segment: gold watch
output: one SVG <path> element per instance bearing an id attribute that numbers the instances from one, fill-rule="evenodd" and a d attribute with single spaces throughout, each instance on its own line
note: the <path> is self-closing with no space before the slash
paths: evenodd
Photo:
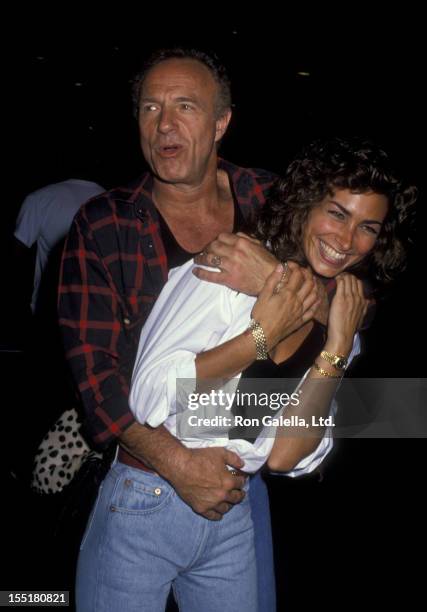
<path id="1" fill-rule="evenodd" d="M 249 325 L 248 329 L 250 330 L 255 343 L 256 351 L 256 360 L 268 360 L 268 354 L 266 338 L 262 327 L 259 322 L 252 318 Z"/>
<path id="2" fill-rule="evenodd" d="M 335 368 L 336 370 L 341 371 L 346 369 L 348 364 L 348 360 L 342 355 L 330 353 L 327 351 L 323 350 L 320 354 L 321 357 Z"/>

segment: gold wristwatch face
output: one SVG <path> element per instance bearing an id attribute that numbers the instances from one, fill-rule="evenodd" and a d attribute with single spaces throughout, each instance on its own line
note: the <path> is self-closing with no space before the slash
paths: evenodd
<path id="1" fill-rule="evenodd" d="M 347 360 L 341 357 L 336 357 L 333 364 L 336 368 L 341 370 L 345 368 L 347 364 Z"/>

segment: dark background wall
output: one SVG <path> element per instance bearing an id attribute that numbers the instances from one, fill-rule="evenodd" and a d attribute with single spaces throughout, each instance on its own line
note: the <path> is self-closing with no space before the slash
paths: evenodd
<path id="1" fill-rule="evenodd" d="M 259 7 L 246 11 L 246 21 L 214 6 L 176 18 L 166 7 L 154 16 L 121 11 L 105 20 L 102 13 L 89 25 L 84 14 L 50 14 L 50 25 L 38 14 L 10 23 L 13 34 L 8 49 L 7 95 L 12 107 L 3 118 L 10 137 L 4 150 L 8 170 L 4 183 L 2 255 L 3 293 L 2 367 L 5 377 L 4 419 L 7 455 L 2 467 L 11 493 L 28 506 L 20 517 L 26 524 L 25 534 L 37 532 L 40 516 L 10 476 L 28 433 L 24 424 L 43 411 L 43 404 L 22 402 L 22 389 L 28 373 L 19 358 L 26 330 L 17 314 L 22 296 L 11 256 L 12 233 L 19 206 L 27 193 L 46 184 L 70 177 L 79 166 L 87 167 L 93 179 L 109 188 L 137 176 L 143 167 L 130 102 L 130 80 L 142 60 L 154 47 L 180 43 L 215 50 L 227 63 L 232 78 L 235 109 L 231 126 L 221 153 L 237 164 L 262 167 L 281 172 L 302 143 L 321 135 L 358 134 L 376 138 L 392 152 L 408 179 L 424 187 L 424 122 L 422 34 L 418 15 L 391 9 L 375 19 L 368 10 L 344 4 L 329 16 L 301 10 L 299 14 Z M 415 557 L 425 520 L 420 511 L 426 447 L 424 440 L 345 440 L 338 442 L 320 480 L 318 475 L 298 481 L 270 479 L 280 609 L 292 610 L 314 604 L 334 607 L 370 602 L 382 605 L 414 598 L 417 586 Z M 419 307 L 423 277 L 419 250 L 411 259 L 409 269 L 389 301 L 383 305 L 366 338 L 366 355 L 359 363 L 357 373 L 367 376 L 422 376 L 423 360 L 419 351 L 424 312 Z M 1 588 L 34 588 L 51 584 L 39 566 L 35 574 L 31 569 L 43 555 L 43 540 L 24 540 L 12 505 L 5 524 L 13 543 L 8 581 Z"/>

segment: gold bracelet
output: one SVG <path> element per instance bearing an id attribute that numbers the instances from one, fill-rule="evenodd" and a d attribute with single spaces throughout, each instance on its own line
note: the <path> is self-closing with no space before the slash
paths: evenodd
<path id="1" fill-rule="evenodd" d="M 315 362 L 314 361 L 313 366 L 322 376 L 332 378 L 341 378 L 341 376 L 339 375 L 332 374 L 328 372 L 322 368 Z"/>
<path id="2" fill-rule="evenodd" d="M 255 320 L 251 318 L 248 330 L 250 330 L 255 343 L 256 351 L 256 360 L 268 360 L 268 354 L 266 338 L 262 326 Z"/>

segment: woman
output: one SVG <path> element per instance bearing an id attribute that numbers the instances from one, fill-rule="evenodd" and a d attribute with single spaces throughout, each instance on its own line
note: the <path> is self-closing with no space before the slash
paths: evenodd
<path id="1" fill-rule="evenodd" d="M 254 227 L 252 235 L 263 242 L 276 258 L 290 263 L 278 266 L 269 278 L 258 299 L 198 280 L 192 273 L 192 261 L 173 271 L 142 331 L 129 402 L 138 420 L 153 427 L 163 424 L 189 448 L 221 444 L 237 452 L 244 461 L 243 471 L 248 475 L 258 471 L 267 460 L 270 469 L 298 474 L 315 469 L 332 445 L 322 420 L 335 412 L 333 396 L 348 364 L 360 349 L 357 334 L 368 308 L 361 279 L 377 284 L 388 282 L 404 265 L 404 243 L 400 233 L 416 194 L 413 187 L 405 190 L 388 168 L 387 156 L 371 144 L 347 139 L 313 143 L 292 163 Z M 181 609 L 254 610 L 257 597 L 252 525 L 247 498 L 215 523 L 195 514 L 175 493 L 171 486 L 155 473 L 137 471 L 117 463 L 118 494 L 114 520 L 124 520 L 128 514 L 144 514 L 145 549 L 138 552 L 146 570 L 141 578 L 147 585 L 147 609 L 160 609 L 171 583 Z M 268 378 L 304 378 L 298 387 L 288 389 L 295 399 L 273 414 L 297 417 L 294 427 L 267 425 L 246 435 L 224 419 L 236 408 L 236 379 L 243 370 L 245 377 Z M 335 278 L 337 288 L 331 302 L 326 330 L 319 322 L 322 304 L 315 276 L 322 282 Z M 211 386 L 210 379 L 226 379 L 227 387 Z M 211 397 L 201 411 L 201 390 Z M 218 402 L 220 389 L 230 401 L 225 405 Z M 188 385 L 177 384 L 177 379 L 189 381 Z M 194 426 L 193 415 L 202 417 Z M 224 416 L 219 425 L 214 416 Z M 307 430 L 318 435 L 305 436 Z"/>

